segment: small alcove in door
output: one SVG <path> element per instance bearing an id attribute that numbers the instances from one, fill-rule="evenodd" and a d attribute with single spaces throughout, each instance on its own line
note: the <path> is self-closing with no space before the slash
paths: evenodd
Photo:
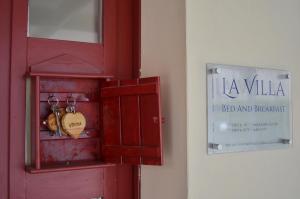
<path id="1" fill-rule="evenodd" d="M 38 64 L 31 66 L 28 76 L 31 82 L 31 91 L 26 93 L 31 94 L 27 99 L 31 98 L 31 111 L 32 115 L 31 124 L 31 162 L 28 166 L 27 170 L 31 173 L 41 173 L 113 166 L 116 164 L 123 164 L 138 165 L 142 164 L 155 165 L 162 165 L 162 144 L 159 77 L 144 78 L 140 78 L 129 80 L 117 80 L 112 76 L 106 76 L 102 75 L 103 71 L 95 67 L 76 57 L 68 55 L 62 55 Z M 54 97 L 58 100 L 60 108 L 66 109 L 67 105 L 67 100 L 70 95 L 76 102 L 76 111 L 83 113 L 87 122 L 86 128 L 76 140 L 67 135 L 59 136 L 50 131 L 46 125 L 47 116 L 52 113 L 51 107 L 48 103 L 49 97 Z M 62 68 L 63 72 L 59 69 Z"/>

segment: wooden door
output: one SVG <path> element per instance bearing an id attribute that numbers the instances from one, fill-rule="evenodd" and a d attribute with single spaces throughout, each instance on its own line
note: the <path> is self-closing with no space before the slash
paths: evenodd
<path id="1" fill-rule="evenodd" d="M 8 190 L 7 194 L 10 199 L 51 199 L 55 198 L 74 199 L 87 199 L 101 197 L 105 199 L 115 199 L 122 198 L 126 199 L 139 198 L 139 167 L 128 165 L 58 172 L 54 172 L 39 174 L 32 174 L 25 171 L 25 137 L 26 127 L 25 122 L 28 115 L 26 117 L 25 98 L 25 74 L 34 68 L 35 71 L 43 71 L 52 67 L 53 72 L 72 72 L 85 73 L 85 67 L 91 69 L 104 76 L 108 75 L 121 79 L 137 77 L 139 74 L 139 52 L 140 38 L 139 40 L 140 0 L 103 0 L 103 43 L 90 43 L 28 37 L 27 34 L 28 30 L 27 26 L 28 22 L 28 0 L 13 0 L 5 2 L 12 6 L 11 24 L 11 51 L 10 60 L 11 64 L 10 73 L 9 95 L 10 102 L 8 107 L 10 111 L 9 120 L 9 171 Z M 2 12 L 0 14 L 7 17 L 6 13 Z"/>
<path id="2" fill-rule="evenodd" d="M 103 107 L 103 127 L 104 137 L 102 151 L 105 161 L 120 164 L 125 164 L 162 165 L 163 161 L 162 133 L 161 128 L 162 119 L 160 105 L 160 84 L 159 77 L 150 77 L 148 78 L 141 78 L 129 80 L 115 81 L 110 81 L 105 84 L 101 90 L 101 95 Z"/>

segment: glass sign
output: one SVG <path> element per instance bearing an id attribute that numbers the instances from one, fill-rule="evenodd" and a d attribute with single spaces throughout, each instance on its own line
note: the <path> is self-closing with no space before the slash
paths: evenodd
<path id="1" fill-rule="evenodd" d="M 291 90 L 291 76 L 290 72 L 284 70 L 280 70 L 217 64 L 207 64 L 208 123 L 208 154 L 256 150 L 262 149 L 287 148 L 292 142 L 292 123 Z"/>

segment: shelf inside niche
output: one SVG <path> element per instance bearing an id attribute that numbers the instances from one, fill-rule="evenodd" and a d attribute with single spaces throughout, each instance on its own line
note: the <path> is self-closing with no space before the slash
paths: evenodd
<path id="1" fill-rule="evenodd" d="M 54 135 L 50 135 L 53 133 L 48 130 L 41 130 L 40 133 L 40 141 L 48 141 L 71 140 L 75 140 L 71 137 L 66 135 L 60 136 Z M 95 129 L 86 129 L 84 134 L 83 132 L 78 139 L 99 139 L 100 137 L 100 131 Z"/>
<path id="2" fill-rule="evenodd" d="M 66 101 L 67 97 L 71 96 L 76 99 L 76 102 L 79 103 L 99 103 L 98 99 L 100 94 L 99 90 L 93 90 L 95 91 L 85 92 L 64 92 L 56 92 L 55 95 L 59 100 L 60 98 L 60 102 L 62 102 L 66 103 Z M 47 103 L 48 102 L 48 98 L 52 93 L 53 95 L 53 91 L 51 92 L 41 92 L 40 95 L 40 101 L 43 102 Z"/>
<path id="3" fill-rule="evenodd" d="M 47 173 L 52 172 L 56 172 L 71 171 L 76 170 L 89 169 L 104 168 L 116 166 L 116 164 L 106 163 L 99 161 L 77 161 L 75 162 L 61 162 L 49 164 L 42 164 L 40 169 L 36 169 L 34 166 L 30 166 L 26 167 L 26 169 L 29 173 L 34 174 Z"/>

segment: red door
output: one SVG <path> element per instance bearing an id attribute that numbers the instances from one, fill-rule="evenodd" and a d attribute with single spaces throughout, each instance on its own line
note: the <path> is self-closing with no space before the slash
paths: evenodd
<path id="1" fill-rule="evenodd" d="M 3 2 L 5 7 L 1 7 L 0 15 L 6 18 L 8 23 L 10 18 L 9 12 L 11 11 L 11 42 L 9 46 L 4 44 L 5 49 L 11 48 L 10 61 L 10 70 L 1 71 L 5 78 L 1 79 L 1 85 L 9 85 L 9 89 L 2 89 L 9 96 L 10 102 L 5 99 L 1 99 L 1 104 L 9 104 L 10 116 L 6 118 L 10 134 L 2 137 L 9 139 L 8 150 L 1 151 L 1 158 L 9 158 L 9 165 L 0 164 L 0 168 L 10 171 L 8 176 L 2 176 L 6 181 L 3 192 L 0 193 L 1 198 L 20 199 L 51 199 L 55 198 L 68 199 L 86 199 L 104 197 L 104 199 L 115 199 L 122 198 L 126 199 L 139 198 L 139 166 L 123 165 L 117 165 L 110 167 L 103 167 L 65 171 L 33 174 L 25 171 L 25 140 L 26 118 L 25 97 L 25 80 L 24 75 L 32 69 L 39 72 L 68 73 L 72 72 L 83 73 L 87 70 L 106 76 L 112 76 L 118 79 L 129 79 L 139 76 L 139 41 L 140 0 L 103 0 L 103 42 L 99 44 L 49 39 L 42 39 L 27 37 L 28 11 L 28 0 L 12 0 Z M 136 151 L 137 157 L 130 155 L 128 156 L 122 152 L 119 156 L 113 150 L 106 148 L 107 153 L 123 158 L 121 163 L 127 162 L 129 157 L 133 157 L 132 162 L 161 164 L 161 148 L 160 144 L 147 143 L 140 139 L 135 144 L 146 145 L 150 150 L 142 148 Z M 141 96 L 133 99 L 139 99 L 146 104 L 149 98 L 156 98 L 157 91 L 149 96 Z M 122 103 L 132 103 L 130 98 L 126 98 Z M 152 118 L 154 122 L 160 121 L 160 114 L 156 118 Z M 149 132 L 135 134 L 149 136 Z M 7 42 L 10 38 L 1 33 Z M 10 74 L 10 83 L 8 84 L 7 74 Z M 145 104 L 144 109 L 152 108 Z M 161 140 L 157 135 L 154 139 Z M 1 25 L 1 31 L 6 27 Z M 4 13 L 1 8 L 6 8 Z M 1 111 L 6 110 L 1 107 Z M 143 122 L 143 117 L 139 123 Z"/>
<path id="2" fill-rule="evenodd" d="M 121 164 L 127 164 L 160 165 L 163 163 L 162 146 L 161 123 L 162 118 L 160 108 L 160 86 L 158 77 L 153 77 L 151 78 L 145 78 L 130 80 L 114 81 L 106 82 L 106 83 L 101 90 L 101 95 L 103 106 L 103 123 L 104 139 L 102 149 L 105 161 Z"/>

